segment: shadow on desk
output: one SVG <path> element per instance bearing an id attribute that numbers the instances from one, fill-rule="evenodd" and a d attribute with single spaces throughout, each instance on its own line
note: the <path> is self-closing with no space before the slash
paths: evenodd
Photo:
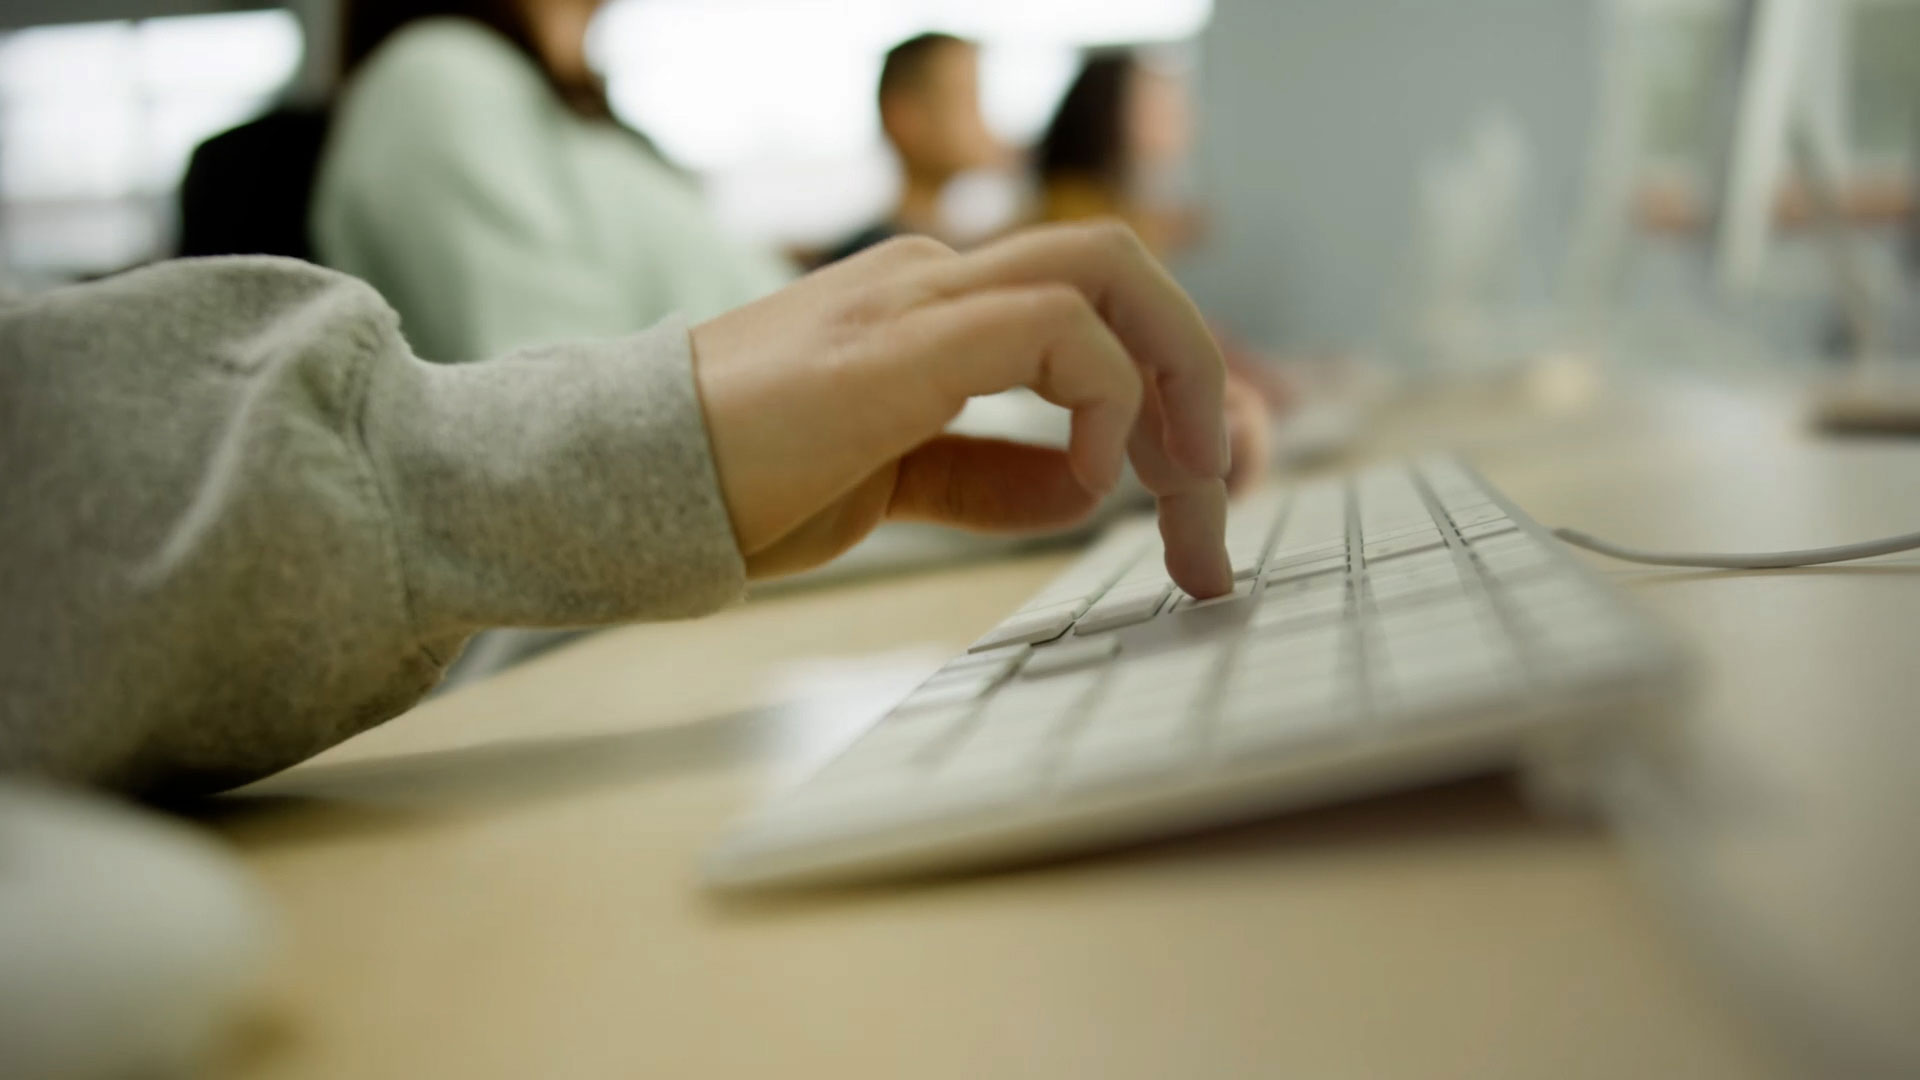
<path id="1" fill-rule="evenodd" d="M 492 811 L 615 785 L 627 785 L 753 762 L 777 751 L 778 741 L 770 737 L 785 720 L 782 708 L 768 707 L 656 728 L 596 735 L 516 739 L 457 749 L 414 753 L 374 760 L 304 766 L 181 810 L 237 840 L 270 832 L 274 844 L 310 842 L 410 826 L 481 809 Z"/>

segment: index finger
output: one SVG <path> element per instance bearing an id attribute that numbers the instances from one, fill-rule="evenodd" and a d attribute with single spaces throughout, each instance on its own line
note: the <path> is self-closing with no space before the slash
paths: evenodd
<path id="1" fill-rule="evenodd" d="M 1080 291 L 1138 364 L 1144 368 L 1158 392 L 1163 408 L 1162 430 L 1157 432 L 1171 459 L 1194 477 L 1223 478 L 1231 465 L 1224 416 L 1225 365 L 1215 340 L 1193 303 L 1128 228 L 1115 222 L 1086 225 L 1054 226 L 1027 231 L 947 262 L 932 275 L 937 290 L 947 294 L 1038 283 L 1065 283 Z"/>

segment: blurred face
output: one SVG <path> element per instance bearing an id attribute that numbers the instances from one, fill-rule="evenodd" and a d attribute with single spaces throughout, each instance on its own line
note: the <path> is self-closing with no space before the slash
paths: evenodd
<path id="1" fill-rule="evenodd" d="M 1148 170 L 1180 164 L 1186 160 L 1193 142 L 1193 125 L 1190 102 L 1184 81 L 1172 73 L 1147 65 L 1136 66 L 1128 86 L 1125 120 L 1125 136 L 1130 158 L 1136 167 Z"/>
<path id="2" fill-rule="evenodd" d="M 588 71 L 585 42 L 589 24 L 606 0 L 521 0 L 525 16 L 532 30 L 536 46 L 555 71 L 564 76 L 586 75 Z"/>
<path id="3" fill-rule="evenodd" d="M 941 48 L 931 56 L 916 83 L 897 92 L 884 111 L 882 121 L 909 171 L 942 177 L 1002 163 L 1006 154 L 988 129 L 980 107 L 977 48 L 956 43 Z"/>

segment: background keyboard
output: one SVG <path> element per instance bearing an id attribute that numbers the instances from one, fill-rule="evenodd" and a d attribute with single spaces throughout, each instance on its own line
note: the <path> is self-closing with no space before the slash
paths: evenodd
<path id="1" fill-rule="evenodd" d="M 1197 601 L 1171 584 L 1151 520 L 1119 524 L 1046 588 L 920 685 L 816 772 L 751 815 L 709 855 L 707 877 L 718 886 L 768 885 L 984 864 L 1098 846 L 1510 764 L 1521 754 L 1592 730 L 1591 721 L 1643 711 L 1670 695 L 1680 671 L 1673 648 L 1550 537 L 1456 459 L 1436 457 L 1260 493 L 1232 508 L 1227 539 L 1237 587 L 1226 597 Z"/>

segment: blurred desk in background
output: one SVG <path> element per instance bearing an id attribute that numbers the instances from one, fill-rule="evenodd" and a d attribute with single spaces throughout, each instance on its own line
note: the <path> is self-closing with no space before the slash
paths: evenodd
<path id="1" fill-rule="evenodd" d="M 817 755 L 1048 580 L 1071 556 L 1049 554 L 779 595 L 701 621 L 608 631 L 447 697 L 247 792 L 216 817 L 284 911 L 290 944 L 282 977 L 285 1030 L 247 1074 L 274 1077 L 989 1076 L 1757 1077 L 1786 1074 L 1780 1028 L 1729 990 L 1736 982 L 1606 831 L 1536 817 L 1504 777 L 1414 792 L 1013 873 L 758 901 L 716 901 L 697 889 L 696 857 L 765 784 Z M 1754 549 L 1810 546 L 1915 529 L 1920 448 L 1899 442 L 1815 442 L 1789 399 L 1680 386 L 1618 395 L 1586 385 L 1493 389 L 1401 411 L 1372 453 L 1445 438 L 1464 444 L 1491 479 L 1539 519 L 1653 547 Z M 1693 719 L 1766 784 L 1791 790 L 1789 846 L 1831 840 L 1836 821 L 1879 843 L 1839 799 L 1920 699 L 1920 559 L 1838 570 L 1733 575 L 1606 568 L 1692 643 L 1703 675 Z M 1846 903 L 1848 856 L 1806 851 L 1822 871 L 1809 883 L 1769 862 L 1744 870 L 1787 905 Z M 1845 1004 L 1851 939 L 1808 943 L 1827 962 L 1823 993 Z M 1890 949 L 1911 948 L 1911 920 L 1862 909 L 1854 934 L 1891 919 Z"/>

